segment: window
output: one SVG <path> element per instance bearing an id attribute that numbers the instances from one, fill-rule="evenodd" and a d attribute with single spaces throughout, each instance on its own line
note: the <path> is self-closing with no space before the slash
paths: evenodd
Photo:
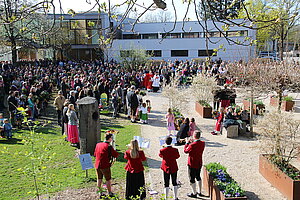
<path id="1" fill-rule="evenodd" d="M 171 57 L 188 57 L 188 50 L 171 50 Z"/>
<path id="2" fill-rule="evenodd" d="M 221 33 L 219 32 L 209 32 L 208 35 L 208 37 L 220 37 L 221 35 Z"/>
<path id="3" fill-rule="evenodd" d="M 241 37 L 242 36 L 247 37 L 248 35 L 248 31 L 246 30 L 244 31 L 239 31 Z"/>
<path id="4" fill-rule="evenodd" d="M 197 32 L 193 32 L 191 33 L 183 33 L 183 38 L 198 38 L 199 37 L 199 33 Z"/>
<path id="5" fill-rule="evenodd" d="M 162 57 L 162 51 L 160 50 L 147 50 L 146 53 L 152 57 Z"/>
<path id="6" fill-rule="evenodd" d="M 98 20 L 87 20 L 87 29 L 100 29 L 101 27 L 101 20 L 100 19 Z"/>
<path id="7" fill-rule="evenodd" d="M 141 39 L 141 35 L 137 34 L 123 34 L 123 39 Z"/>
<path id="8" fill-rule="evenodd" d="M 157 39 L 158 38 L 158 34 L 156 33 L 154 34 L 145 34 L 141 35 L 144 36 L 141 38 L 146 39 Z"/>
<path id="9" fill-rule="evenodd" d="M 181 38 L 181 33 L 162 33 L 162 37 L 165 38 Z"/>
<path id="10" fill-rule="evenodd" d="M 201 57 L 213 56 L 217 56 L 217 52 L 215 52 L 212 50 L 198 50 L 198 56 Z"/>
<path id="11" fill-rule="evenodd" d="M 248 36 L 248 31 L 244 30 L 246 31 L 228 31 L 227 34 L 228 37 L 241 37 L 242 36 L 243 37 Z"/>

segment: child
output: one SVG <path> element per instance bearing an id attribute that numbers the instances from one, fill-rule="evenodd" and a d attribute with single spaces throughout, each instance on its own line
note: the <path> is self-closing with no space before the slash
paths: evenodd
<path id="1" fill-rule="evenodd" d="M 170 136 L 171 134 L 172 133 L 170 132 L 175 131 L 175 127 L 174 124 L 175 118 L 173 113 L 172 112 L 171 107 L 170 109 L 169 107 L 168 112 L 166 116 L 167 122 L 167 128 L 169 132 Z"/>
<path id="2" fill-rule="evenodd" d="M 150 113 L 151 109 L 151 107 L 150 100 L 146 100 L 146 102 L 148 113 Z"/>
<path id="3" fill-rule="evenodd" d="M 189 136 L 193 136 L 194 132 L 196 128 L 195 119 L 193 118 L 192 117 L 189 125 L 190 126 L 189 135 Z"/>
<path id="4" fill-rule="evenodd" d="M 7 137 L 7 139 L 11 139 L 12 137 L 12 128 L 11 124 L 10 124 L 8 119 L 4 119 L 4 123 L 3 127 L 4 129 L 4 133 Z"/>
<path id="5" fill-rule="evenodd" d="M 140 109 L 141 115 L 141 122 L 143 122 L 143 124 L 147 124 L 148 116 L 148 112 L 146 107 L 146 103 L 142 103 L 142 105 Z"/>
<path id="6" fill-rule="evenodd" d="M 0 137 L 3 138 L 4 138 L 4 126 L 3 128 L 4 122 L 3 113 L 0 113 L 0 132 L 1 136 Z"/>
<path id="7" fill-rule="evenodd" d="M 224 109 L 225 108 L 221 107 L 218 116 L 216 116 L 217 121 L 216 123 L 215 130 L 210 133 L 213 135 L 218 135 L 216 134 L 221 133 L 221 125 L 223 121 L 224 117 Z"/>

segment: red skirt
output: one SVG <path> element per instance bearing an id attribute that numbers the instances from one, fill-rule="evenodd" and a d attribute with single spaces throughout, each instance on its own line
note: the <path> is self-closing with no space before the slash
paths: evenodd
<path id="1" fill-rule="evenodd" d="M 221 100 L 221 107 L 226 108 L 229 106 L 230 106 L 230 100 Z"/>
<path id="2" fill-rule="evenodd" d="M 73 144 L 79 143 L 79 136 L 78 129 L 77 125 L 69 125 L 68 123 L 68 141 L 72 143 Z"/>

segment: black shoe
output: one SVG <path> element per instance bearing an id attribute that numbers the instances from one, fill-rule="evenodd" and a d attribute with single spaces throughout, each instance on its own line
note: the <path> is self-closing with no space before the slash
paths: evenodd
<path id="1" fill-rule="evenodd" d="M 187 196 L 193 198 L 197 198 L 197 194 L 189 193 L 188 192 Z"/>
<path id="2" fill-rule="evenodd" d="M 197 193 L 198 196 L 200 197 L 204 197 L 205 195 L 201 193 Z"/>
<path id="3" fill-rule="evenodd" d="M 111 192 L 110 194 L 109 192 L 109 197 L 115 197 L 115 194 Z"/>

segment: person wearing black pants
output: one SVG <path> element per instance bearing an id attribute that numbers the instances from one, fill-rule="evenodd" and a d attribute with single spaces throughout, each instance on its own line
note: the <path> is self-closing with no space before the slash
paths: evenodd
<path id="1" fill-rule="evenodd" d="M 170 177 L 171 177 L 173 188 L 174 196 L 174 200 L 178 200 L 177 194 L 178 190 L 177 175 L 178 167 L 176 159 L 180 157 L 178 150 L 178 149 L 172 147 L 171 145 L 172 141 L 172 137 L 167 137 L 165 142 L 167 146 L 164 148 L 160 150 L 159 156 L 163 159 L 162 161 L 161 168 L 163 171 L 164 180 L 164 184 L 165 188 L 164 187 L 165 198 L 168 199 Z"/>
<path id="2" fill-rule="evenodd" d="M 193 137 L 195 138 L 190 140 L 184 147 L 184 153 L 189 154 L 188 159 L 188 168 L 190 183 L 192 189 L 192 193 L 187 194 L 188 197 L 196 198 L 198 196 L 196 195 L 202 196 L 201 191 L 201 185 L 202 187 L 200 174 L 202 166 L 202 156 L 205 146 L 205 142 L 200 140 L 201 132 L 197 131 L 195 131 Z M 197 180 L 198 188 L 198 193 L 196 190 L 196 183 L 195 179 Z"/>

